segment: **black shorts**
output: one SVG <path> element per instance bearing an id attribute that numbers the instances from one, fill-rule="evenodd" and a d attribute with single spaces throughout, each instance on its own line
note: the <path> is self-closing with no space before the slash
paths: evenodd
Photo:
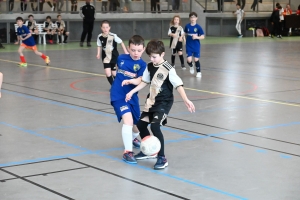
<path id="1" fill-rule="evenodd" d="M 172 54 L 175 54 L 179 52 L 179 51 L 183 51 L 183 47 L 182 42 L 180 42 L 178 41 L 176 46 L 173 50 L 172 48 Z"/>
<path id="2" fill-rule="evenodd" d="M 103 63 L 104 67 L 104 69 L 109 68 L 113 71 L 116 71 L 116 63 Z"/>
<path id="3" fill-rule="evenodd" d="M 141 117 L 140 115 L 140 119 L 141 121 L 144 117 L 148 116 L 149 118 L 149 123 L 158 123 L 162 126 L 166 124 L 167 124 L 167 114 L 163 112 L 142 112 Z"/>
<path id="4" fill-rule="evenodd" d="M 50 31 L 51 33 L 52 29 L 47 29 L 49 30 L 43 30 L 43 32 L 47 32 Z"/>
<path id="5" fill-rule="evenodd" d="M 77 4 L 77 0 L 71 0 L 71 4 Z"/>
<path id="6" fill-rule="evenodd" d="M 63 31 L 63 35 L 66 35 L 66 32 L 68 31 L 64 30 Z M 56 29 L 57 34 L 58 32 L 62 32 L 58 30 L 60 29 Z"/>

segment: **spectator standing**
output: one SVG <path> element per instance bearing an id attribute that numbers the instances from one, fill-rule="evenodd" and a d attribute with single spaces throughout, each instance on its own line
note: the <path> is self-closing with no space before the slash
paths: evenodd
<path id="1" fill-rule="evenodd" d="M 90 44 L 92 36 L 93 29 L 95 17 L 95 8 L 94 6 L 90 4 L 90 0 L 86 0 L 86 5 L 82 6 L 80 9 L 80 15 L 83 19 L 83 31 L 81 37 L 80 46 L 83 47 L 83 44 L 86 37 L 87 34 L 87 46 L 91 48 L 91 44 Z"/>

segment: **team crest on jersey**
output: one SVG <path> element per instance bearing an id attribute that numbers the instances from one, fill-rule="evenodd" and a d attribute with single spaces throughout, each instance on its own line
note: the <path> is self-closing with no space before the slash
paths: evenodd
<path id="1" fill-rule="evenodd" d="M 110 46 L 112 44 L 112 40 L 108 40 L 107 42 Z"/>
<path id="2" fill-rule="evenodd" d="M 140 65 L 138 64 L 134 64 L 134 65 L 133 67 L 134 71 L 138 71 L 140 69 Z"/>
<path id="3" fill-rule="evenodd" d="M 164 79 L 164 75 L 161 73 L 159 73 L 158 72 L 157 77 L 159 80 L 163 80 Z"/>
<path id="4" fill-rule="evenodd" d="M 123 59 L 120 63 L 120 67 L 121 66 L 125 63 Z"/>
<path id="5" fill-rule="evenodd" d="M 24 30 L 22 30 L 22 33 L 24 33 Z"/>
<path id="6" fill-rule="evenodd" d="M 197 32 L 197 28 L 194 28 L 194 32 Z"/>
<path id="7" fill-rule="evenodd" d="M 121 112 L 125 110 L 129 109 L 128 106 L 122 106 L 121 108 L 120 106 L 120 110 Z"/>

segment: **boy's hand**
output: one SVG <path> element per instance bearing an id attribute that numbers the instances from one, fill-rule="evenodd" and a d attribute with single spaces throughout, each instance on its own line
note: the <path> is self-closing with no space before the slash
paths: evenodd
<path id="1" fill-rule="evenodd" d="M 20 43 L 18 42 L 13 43 L 16 45 L 17 45 Z"/>
<path id="2" fill-rule="evenodd" d="M 100 59 L 100 55 L 98 53 L 96 57 L 98 58 L 96 59 Z"/>
<path id="3" fill-rule="evenodd" d="M 190 112 L 193 113 L 195 112 L 195 107 L 193 103 L 189 100 L 188 99 L 185 101 L 184 102 Z"/>
<path id="4" fill-rule="evenodd" d="M 198 39 L 198 36 L 196 35 L 194 35 L 192 36 L 193 40 Z"/>
<path id="5" fill-rule="evenodd" d="M 125 80 L 122 82 L 122 86 L 131 84 L 130 80 Z"/>
<path id="6" fill-rule="evenodd" d="M 130 92 L 126 94 L 125 100 L 126 102 L 130 101 L 133 94 Z"/>

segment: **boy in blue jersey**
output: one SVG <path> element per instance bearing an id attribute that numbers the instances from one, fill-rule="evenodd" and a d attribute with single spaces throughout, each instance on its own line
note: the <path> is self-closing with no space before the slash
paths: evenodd
<path id="1" fill-rule="evenodd" d="M 187 59 L 187 63 L 190 67 L 190 73 L 194 75 L 194 67 L 192 63 L 192 58 L 194 55 L 194 60 L 196 67 L 197 73 L 196 77 L 201 77 L 200 60 L 199 62 L 200 54 L 200 49 L 201 47 L 200 40 L 205 38 L 203 29 L 200 25 L 196 23 L 197 19 L 197 15 L 194 11 L 189 14 L 190 23 L 186 25 L 184 31 L 186 36 L 186 47 Z"/>
<path id="2" fill-rule="evenodd" d="M 145 49 L 144 44 L 144 40 L 140 35 L 135 35 L 130 38 L 129 43 L 128 50 L 129 54 L 124 54 L 120 55 L 117 59 L 117 65 L 118 67 L 115 79 L 112 85 L 111 90 L 110 96 L 111 100 L 111 105 L 113 106 L 119 122 L 123 119 L 122 133 L 122 137 L 125 148 L 123 155 L 123 160 L 128 163 L 136 164 L 137 162 L 133 155 L 132 148 L 133 150 L 133 145 L 138 149 L 140 145 L 140 141 L 136 138 L 139 134 L 136 124 L 139 119 L 140 115 L 139 99 L 136 92 L 132 97 L 131 100 L 127 102 L 125 100 L 126 94 L 138 85 L 141 81 L 142 76 L 144 71 L 146 67 L 146 63 L 141 58 L 142 54 Z"/>
<path id="3" fill-rule="evenodd" d="M 27 67 L 27 64 L 24 56 L 23 53 L 22 53 L 25 48 L 34 51 L 35 54 L 39 56 L 44 60 L 47 65 L 51 62 L 50 61 L 49 57 L 38 51 L 33 37 L 32 37 L 31 33 L 27 27 L 28 26 L 23 25 L 23 18 L 17 16 L 16 21 L 19 27 L 17 28 L 18 42 L 21 41 L 22 41 L 18 50 L 18 51 L 20 55 L 21 63 L 19 63 L 19 66 L 22 67 Z"/>

